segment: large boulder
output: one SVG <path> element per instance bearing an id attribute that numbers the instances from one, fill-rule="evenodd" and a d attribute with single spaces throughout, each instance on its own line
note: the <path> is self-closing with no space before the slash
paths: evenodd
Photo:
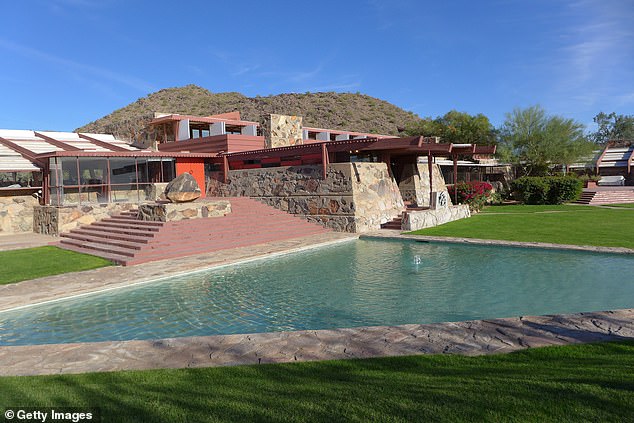
<path id="1" fill-rule="evenodd" d="M 168 183 L 165 189 L 165 195 L 171 202 L 179 203 L 193 201 L 201 196 L 201 189 L 192 175 L 188 173 L 183 173 Z"/>

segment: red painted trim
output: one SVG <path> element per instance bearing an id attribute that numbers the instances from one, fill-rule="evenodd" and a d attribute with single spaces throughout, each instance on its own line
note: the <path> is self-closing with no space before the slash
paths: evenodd
<path id="1" fill-rule="evenodd" d="M 82 151 L 82 149 L 68 144 L 45 135 L 36 131 L 34 132 L 35 136 L 39 137 L 45 140 L 49 143 L 57 147 L 61 148 L 65 151 Z"/>
<path id="2" fill-rule="evenodd" d="M 599 175 L 599 171 L 600 165 L 602 161 L 608 150 L 613 144 L 612 142 L 608 142 L 604 150 L 599 157 L 596 162 L 595 167 L 595 173 Z"/>
<path id="3" fill-rule="evenodd" d="M 95 138 L 89 136 L 81 133 L 78 133 L 79 137 L 83 139 L 87 140 L 96 145 L 105 148 L 115 151 L 126 152 L 131 150 L 129 150 L 124 148 Z"/>

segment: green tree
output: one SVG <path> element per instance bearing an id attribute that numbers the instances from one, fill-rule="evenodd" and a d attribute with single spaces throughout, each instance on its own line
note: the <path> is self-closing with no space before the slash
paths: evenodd
<path id="1" fill-rule="evenodd" d="M 432 120 L 430 117 L 424 119 L 406 128 L 406 133 L 413 136 L 441 136 L 442 142 L 453 143 L 468 143 L 484 145 L 496 144 L 496 133 L 488 118 L 482 114 L 470 115 L 466 113 L 453 110 Z"/>
<path id="2" fill-rule="evenodd" d="M 634 115 L 618 115 L 614 112 L 607 114 L 603 112 L 599 112 L 593 119 L 598 126 L 598 130 L 590 134 L 590 137 L 597 143 L 603 144 L 613 140 L 634 140 Z"/>
<path id="3" fill-rule="evenodd" d="M 585 127 L 576 121 L 559 116 L 548 116 L 541 106 L 534 106 L 524 109 L 516 109 L 506 115 L 506 119 L 500 131 L 500 145 L 499 154 L 503 160 L 507 160 L 520 166 L 523 170 L 524 174 L 536 176 L 549 174 L 551 168 L 555 165 L 570 165 L 591 154 L 596 145 L 586 139 L 583 133 Z"/>

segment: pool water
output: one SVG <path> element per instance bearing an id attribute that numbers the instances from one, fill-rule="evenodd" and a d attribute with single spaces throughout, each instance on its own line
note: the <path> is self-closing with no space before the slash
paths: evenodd
<path id="1" fill-rule="evenodd" d="M 315 250 L 247 263 L 69 300 L 0 313 L 0 345 L 15 345 L 160 338 L 205 335 L 283 331 L 376 325 L 391 325 L 603 310 L 634 307 L 634 256 L 551 250 L 380 240 L 357 240 Z"/>

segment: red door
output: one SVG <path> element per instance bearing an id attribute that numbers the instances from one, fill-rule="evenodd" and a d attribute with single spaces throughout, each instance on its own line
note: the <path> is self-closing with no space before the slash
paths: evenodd
<path id="1" fill-rule="evenodd" d="M 184 173 L 190 173 L 194 178 L 197 182 L 201 190 L 201 198 L 204 198 L 206 193 L 205 183 L 204 160 L 203 158 L 176 158 L 176 176 L 180 175 Z"/>

